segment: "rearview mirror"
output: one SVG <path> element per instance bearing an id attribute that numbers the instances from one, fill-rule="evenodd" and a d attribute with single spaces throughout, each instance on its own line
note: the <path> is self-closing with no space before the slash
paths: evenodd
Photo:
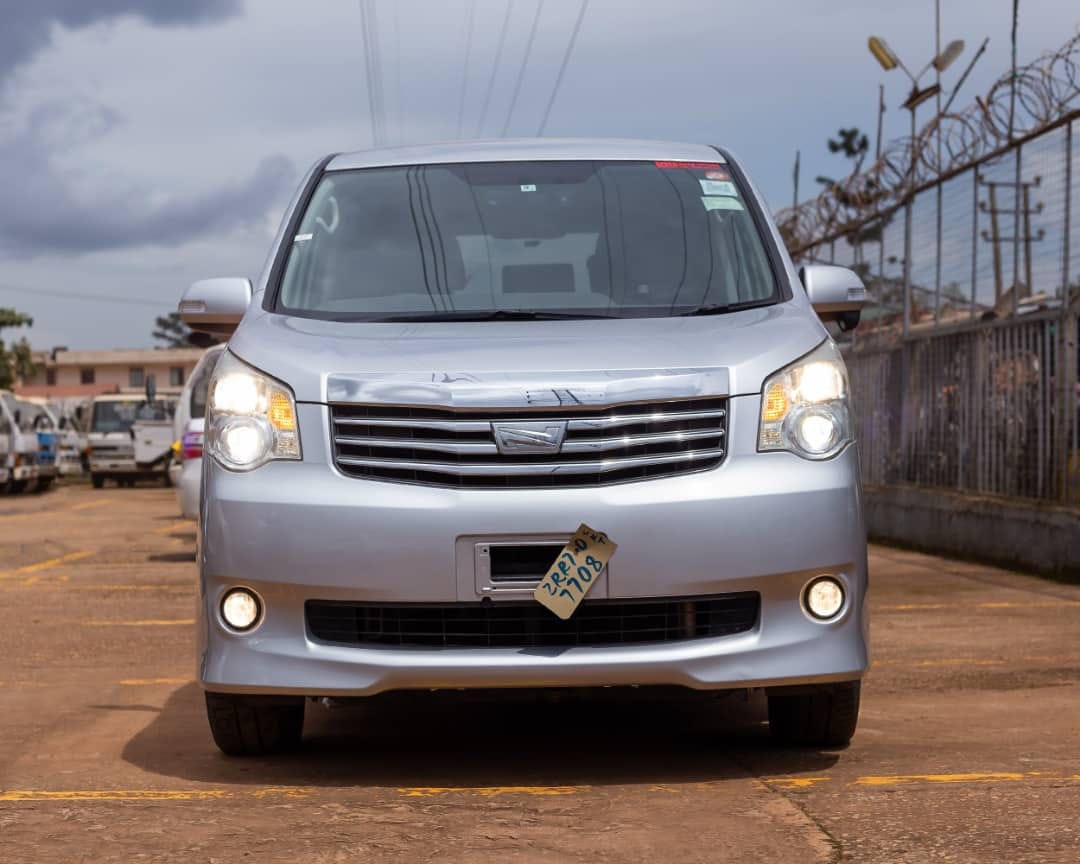
<path id="1" fill-rule="evenodd" d="M 183 294 L 178 307 L 180 318 L 192 330 L 217 335 L 229 335 L 236 329 L 250 302 L 252 295 L 252 286 L 250 280 L 243 278 L 218 278 L 196 281 Z"/>
<path id="2" fill-rule="evenodd" d="M 862 308 L 866 305 L 866 289 L 860 277 L 853 271 L 844 267 L 829 265 L 814 264 L 801 267 L 799 274 L 813 308 L 823 321 L 836 321 L 843 330 L 851 330 L 858 324 Z"/>

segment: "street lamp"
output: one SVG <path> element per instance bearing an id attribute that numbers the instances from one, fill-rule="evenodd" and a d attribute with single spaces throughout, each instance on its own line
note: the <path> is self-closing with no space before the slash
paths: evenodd
<path id="1" fill-rule="evenodd" d="M 908 174 L 908 192 L 905 214 L 904 296 L 903 332 L 906 338 L 910 330 L 910 318 L 912 235 L 912 214 L 916 151 L 916 110 L 919 105 L 941 94 L 940 83 L 936 82 L 923 88 L 919 87 L 919 79 L 933 67 L 938 75 L 954 62 L 964 49 L 964 40 L 953 40 L 921 69 L 917 75 L 913 75 L 882 37 L 870 36 L 868 40 L 869 51 L 886 72 L 899 67 L 911 81 L 912 89 L 901 107 L 910 112 L 910 150 Z M 938 211 L 940 219 L 940 205 Z"/>

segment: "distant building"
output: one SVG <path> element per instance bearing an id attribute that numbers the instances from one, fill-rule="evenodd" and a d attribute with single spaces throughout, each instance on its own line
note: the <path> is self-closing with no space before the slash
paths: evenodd
<path id="1" fill-rule="evenodd" d="M 179 393 L 205 349 L 195 347 L 164 349 L 131 349 L 84 351 L 73 351 L 61 348 L 35 354 L 40 370 L 35 374 L 15 388 L 20 394 L 60 398 L 144 390 L 147 378 L 153 374 L 157 390 L 163 393 Z"/>

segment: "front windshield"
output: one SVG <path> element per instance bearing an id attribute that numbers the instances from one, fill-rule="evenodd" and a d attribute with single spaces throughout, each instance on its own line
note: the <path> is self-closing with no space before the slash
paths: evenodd
<path id="1" fill-rule="evenodd" d="M 23 431 L 45 432 L 55 430 L 55 423 L 45 407 L 37 404 L 20 400 L 15 403 L 20 413 L 20 426 Z"/>
<path id="2" fill-rule="evenodd" d="M 152 404 L 142 401 L 103 401 L 94 403 L 90 432 L 100 433 L 127 432 L 136 420 L 145 421 L 165 421 L 172 418 L 174 405 L 168 402 L 156 401 Z"/>
<path id="3" fill-rule="evenodd" d="M 654 162 L 504 162 L 399 167 L 331 172 L 320 181 L 292 243 L 277 305 L 281 311 L 348 320 L 450 319 L 496 317 L 500 313 L 618 317 L 657 317 L 769 304 L 781 299 L 762 241 L 735 177 L 720 163 Z"/>

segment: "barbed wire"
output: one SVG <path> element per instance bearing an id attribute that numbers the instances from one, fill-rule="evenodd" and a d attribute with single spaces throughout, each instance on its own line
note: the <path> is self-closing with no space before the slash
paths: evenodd
<path id="1" fill-rule="evenodd" d="M 1010 132 L 1010 104 L 1014 78 L 1010 70 L 991 86 L 985 97 L 979 97 L 964 110 L 935 116 L 912 138 L 907 136 L 890 141 L 870 167 L 830 185 L 815 198 L 777 212 L 777 223 L 793 256 L 826 239 L 855 231 L 903 203 L 911 192 L 945 175 L 962 170 L 989 154 L 1051 125 L 1080 106 L 1080 31 L 1056 51 L 1046 53 L 1027 66 L 1017 68 L 1015 79 L 1016 97 Z M 937 144 L 939 126 L 941 134 L 940 160 Z"/>

